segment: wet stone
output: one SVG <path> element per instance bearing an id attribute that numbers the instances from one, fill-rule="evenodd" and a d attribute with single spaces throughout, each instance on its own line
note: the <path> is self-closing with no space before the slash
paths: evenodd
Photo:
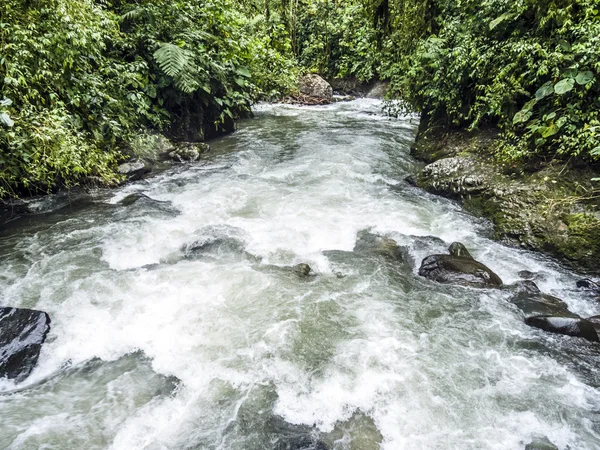
<path id="1" fill-rule="evenodd" d="M 525 450 L 559 450 L 557 446 L 552 443 L 548 438 L 544 437 L 535 439 L 531 442 L 525 446 Z"/>
<path id="2" fill-rule="evenodd" d="M 450 245 L 449 249 L 450 255 L 458 257 L 462 257 L 467 258 L 474 259 L 463 244 L 458 242 L 454 242 Z"/>
<path id="3" fill-rule="evenodd" d="M 279 441 L 274 448 L 274 450 L 329 450 L 328 446 L 322 441 L 315 438 L 315 437 L 309 435 L 307 436 L 298 436 Z"/>
<path id="4" fill-rule="evenodd" d="M 365 231 L 360 231 L 353 250 L 356 253 L 381 255 L 397 261 L 409 262 L 411 259 L 406 248 L 399 246 L 395 240 L 388 237 L 381 236 Z"/>
<path id="5" fill-rule="evenodd" d="M 597 342 L 599 341 L 598 335 L 592 323 L 584 319 L 576 317 L 546 316 L 536 316 L 532 317 L 528 317 L 525 321 L 527 325 L 550 332 L 560 334 L 576 337 L 581 337 L 590 341 Z"/>
<path id="6" fill-rule="evenodd" d="M 594 294 L 596 295 L 600 295 L 600 284 L 599 284 L 592 280 L 588 278 L 580 280 L 579 279 L 576 283 L 577 288 L 582 289 L 580 290 L 590 291 Z"/>
<path id="7" fill-rule="evenodd" d="M 35 310 L 3 307 L 0 310 L 0 378 L 4 377 L 19 382 L 27 378 L 36 365 L 42 345 L 50 328 L 50 319 L 47 313 Z"/>
<path id="8" fill-rule="evenodd" d="M 579 316 L 569 311 L 567 305 L 559 298 L 539 292 L 520 292 L 509 301 L 516 305 L 523 313 L 526 318 L 537 316 L 557 316 L 573 318 L 579 318 Z"/>
<path id="9" fill-rule="evenodd" d="M 292 271 L 298 276 L 302 278 L 307 277 L 309 276 L 312 270 L 311 268 L 308 264 L 304 263 L 300 263 L 292 267 Z"/>
<path id="10" fill-rule="evenodd" d="M 502 286 L 502 281 L 496 274 L 483 264 L 473 259 L 464 246 L 459 243 L 453 243 L 450 247 L 450 251 L 456 254 L 444 255 L 439 254 L 429 256 L 424 259 L 419 270 L 419 275 L 434 281 L 445 284 L 454 284 L 479 288 L 493 288 Z M 459 254 L 464 256 L 457 256 Z"/>

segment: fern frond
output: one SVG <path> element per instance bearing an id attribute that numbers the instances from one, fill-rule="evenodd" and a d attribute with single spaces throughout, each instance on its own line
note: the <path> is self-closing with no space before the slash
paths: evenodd
<path id="1" fill-rule="evenodd" d="M 188 53 L 183 49 L 173 44 L 167 43 L 162 43 L 157 50 L 153 53 L 154 58 L 163 72 L 168 76 L 175 77 L 185 68 L 188 63 L 189 57 Z"/>

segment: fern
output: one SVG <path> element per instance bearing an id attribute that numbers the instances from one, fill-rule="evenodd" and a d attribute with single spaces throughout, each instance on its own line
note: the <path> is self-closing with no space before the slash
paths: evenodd
<path id="1" fill-rule="evenodd" d="M 191 93 L 198 89 L 199 85 L 197 78 L 197 72 L 193 64 L 193 56 L 190 51 L 169 43 L 162 43 L 153 55 L 161 70 L 167 75 L 172 77 L 176 88 L 187 94 Z"/>
<path id="2" fill-rule="evenodd" d="M 176 77 L 185 67 L 188 63 L 189 57 L 188 53 L 183 49 L 173 44 L 167 43 L 162 43 L 157 50 L 153 53 L 154 58 L 163 72 L 169 76 Z"/>

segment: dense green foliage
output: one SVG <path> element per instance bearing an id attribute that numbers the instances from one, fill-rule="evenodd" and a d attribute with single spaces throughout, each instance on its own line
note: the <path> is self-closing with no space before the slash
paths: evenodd
<path id="1" fill-rule="evenodd" d="M 0 8 L 0 196 L 47 191 L 57 186 L 71 186 L 94 177 L 109 183 L 116 181 L 115 164 L 129 151 L 130 143 L 138 134 L 148 129 L 161 130 L 175 138 L 194 140 L 231 127 L 234 119 L 245 114 L 252 102 L 264 95 L 284 90 L 289 85 L 295 66 L 286 53 L 290 47 L 285 34 L 275 47 L 266 33 L 254 34 L 253 26 L 233 3 L 226 0 L 216 0 L 210 3 L 186 1 L 5 0 Z"/>
<path id="2" fill-rule="evenodd" d="M 596 0 L 553 1 L 523 0 L 514 2 L 501 0 L 467 1 L 430 0 L 422 3 L 404 1 L 390 2 L 389 13 L 397 23 L 414 22 L 414 17 L 401 11 L 407 4 L 426 5 L 430 15 L 422 14 L 423 21 L 414 25 L 411 50 L 402 26 L 396 26 L 386 38 L 387 49 L 400 48 L 400 53 L 388 53 L 389 64 L 380 74 L 393 80 L 393 94 L 405 101 L 409 109 L 424 111 L 435 117 L 445 118 L 454 125 L 476 127 L 486 123 L 499 124 L 505 131 L 505 140 L 500 156 L 512 160 L 564 156 L 600 159 L 600 82 L 600 2 Z"/>

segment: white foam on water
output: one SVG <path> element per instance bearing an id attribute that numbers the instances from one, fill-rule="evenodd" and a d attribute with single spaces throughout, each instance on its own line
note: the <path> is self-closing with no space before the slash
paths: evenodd
<path id="1" fill-rule="evenodd" d="M 0 281 L 5 304 L 43 309 L 52 316 L 52 330 L 33 375 L 19 386 L 2 381 L 0 389 L 30 388 L 68 365 L 78 367 L 95 358 L 114 363 L 139 350 L 149 358 L 153 373 L 181 380 L 176 391 L 156 393 L 141 381 L 151 373 L 142 370 L 135 390 L 125 381 L 126 396 L 102 391 L 102 382 L 79 385 L 74 401 L 96 396 L 112 407 L 34 417 L 7 397 L 0 402 L 0 413 L 23 414 L 19 430 L 3 430 L 12 438 L 7 448 L 21 449 L 46 440 L 65 446 L 74 432 L 90 436 L 89 448 L 135 449 L 254 448 L 239 428 L 251 392 L 275 398 L 252 413 L 259 416 L 265 408 L 291 424 L 314 426 L 326 435 L 359 412 L 371 417 L 382 436 L 382 449 L 521 449 L 535 436 L 546 436 L 561 448 L 599 448 L 600 436 L 594 415 L 600 406 L 600 394 L 577 369 L 577 361 L 592 353 L 575 339 L 548 335 L 527 327 L 501 293 L 435 286 L 416 279 L 416 273 L 399 275 L 380 261 L 351 253 L 359 232 L 366 229 L 411 243 L 409 236 L 435 236 L 448 243 L 462 241 L 477 259 L 493 268 L 508 283 L 516 281 L 520 270 L 544 271 L 546 278 L 538 283 L 543 291 L 563 297 L 573 311 L 589 315 L 600 312 L 600 307 L 571 289 L 578 276 L 537 255 L 503 246 L 487 239 L 488 225 L 464 213 L 456 204 L 409 187 L 401 180 L 415 167 L 399 137 L 408 143 L 416 130 L 411 118 L 392 120 L 380 114 L 378 100 L 362 100 L 311 109 L 286 105 L 259 105 L 256 119 L 243 123 L 239 132 L 215 142 L 208 160 L 121 188 L 106 203 L 108 211 L 84 211 L 29 234 L 14 235 L 0 247 L 9 265 Z M 188 255 L 187 249 L 213 233 L 216 238 L 241 240 L 245 254 L 220 251 Z M 308 261 L 319 275 L 302 281 L 285 266 Z M 133 192 L 163 203 L 125 206 L 118 203 Z M 558 357 L 570 341 L 576 346 L 572 365 Z M 43 407 L 53 400 L 31 391 L 31 399 Z M 428 250 L 417 246 L 411 250 L 418 264 Z M 70 394 L 65 388 L 57 394 L 64 403 Z M 336 449 L 355 448 L 348 442 L 336 444 Z M 102 423 L 101 439 L 92 429 Z"/>

